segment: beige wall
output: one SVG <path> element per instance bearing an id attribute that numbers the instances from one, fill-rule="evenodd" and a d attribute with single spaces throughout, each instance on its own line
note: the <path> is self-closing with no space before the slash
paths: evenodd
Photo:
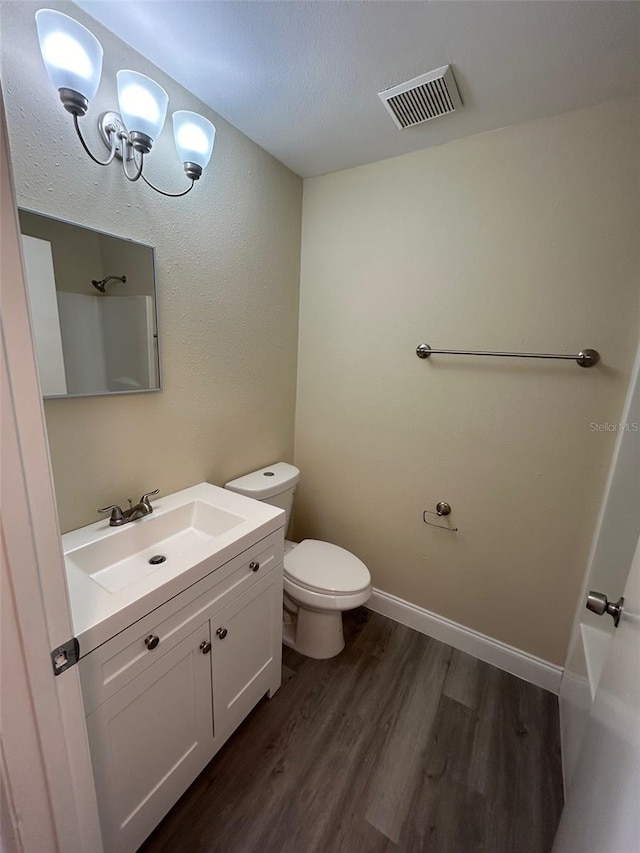
<path id="1" fill-rule="evenodd" d="M 33 15 L 42 3 L 2 3 L 2 72 L 18 201 L 23 206 L 157 246 L 156 255 L 164 389 L 161 393 L 48 401 L 45 407 L 61 528 L 65 531 L 96 520 L 95 508 L 159 487 L 164 494 L 207 479 L 216 484 L 277 459 L 291 459 L 293 449 L 301 202 L 301 180 L 71 3 L 52 3 L 89 27 L 104 45 L 105 57 L 102 85 L 82 126 L 99 157 L 106 153 L 93 125 L 101 112 L 116 105 L 115 72 L 127 66 L 152 76 L 169 92 L 169 110 L 190 109 L 203 113 L 216 124 L 217 134 L 212 162 L 190 196 L 166 200 L 142 184 L 130 185 L 121 174 L 119 163 L 100 169 L 85 156 L 40 60 Z M 147 163 L 150 180 L 175 192 L 188 183 L 174 148 L 169 120 Z"/>
<path id="2" fill-rule="evenodd" d="M 305 182 L 304 197 L 296 461 L 303 473 L 297 500 L 296 534 L 328 539 L 352 550 L 369 565 L 376 587 L 553 662 L 561 665 L 613 445 L 613 433 L 592 431 L 589 423 L 619 420 L 638 333 L 638 271 L 637 106 L 629 101 L 612 103 L 514 127 Z M 423 340 L 435 347 L 574 352 L 586 346 L 601 350 L 603 364 L 588 371 L 571 362 L 503 360 L 437 356 L 422 362 L 413 352 Z M 443 532 L 422 525 L 422 510 L 448 499 L 459 534 Z"/>

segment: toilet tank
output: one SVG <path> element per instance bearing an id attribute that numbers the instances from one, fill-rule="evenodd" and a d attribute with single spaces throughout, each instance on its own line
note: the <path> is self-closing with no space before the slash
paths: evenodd
<path id="1" fill-rule="evenodd" d="M 289 525 L 295 490 L 300 478 L 300 471 L 294 466 L 283 462 L 279 462 L 243 476 L 226 483 L 225 488 L 243 495 L 256 499 L 285 510 L 286 515 L 285 532 L 286 536 Z"/>

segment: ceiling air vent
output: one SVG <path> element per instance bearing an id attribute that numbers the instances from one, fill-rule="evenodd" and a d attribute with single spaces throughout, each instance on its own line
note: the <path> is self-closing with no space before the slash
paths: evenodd
<path id="1" fill-rule="evenodd" d="M 450 65 L 445 66 L 379 93 L 380 98 L 399 129 L 415 126 L 431 119 L 451 113 L 463 105 Z"/>

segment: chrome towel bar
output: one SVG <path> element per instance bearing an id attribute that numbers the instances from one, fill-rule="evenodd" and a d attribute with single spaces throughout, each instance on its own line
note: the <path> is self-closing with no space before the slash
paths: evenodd
<path id="1" fill-rule="evenodd" d="M 463 355 L 484 356 L 529 358 L 575 360 L 579 366 L 587 368 L 594 366 L 600 361 L 600 353 L 593 349 L 585 349 L 575 354 L 537 353 L 481 351 L 454 349 L 435 349 L 422 342 L 416 349 L 416 355 L 423 359 L 429 358 L 432 354 L 442 354 Z"/>

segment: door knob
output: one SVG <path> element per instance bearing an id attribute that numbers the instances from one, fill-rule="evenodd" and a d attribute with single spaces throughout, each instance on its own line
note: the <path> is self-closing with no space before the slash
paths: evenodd
<path id="1" fill-rule="evenodd" d="M 252 561 L 249 566 L 249 567 L 253 572 L 257 572 L 260 568 L 260 563 L 257 561 Z"/>
<path id="2" fill-rule="evenodd" d="M 218 628 L 216 632 L 216 634 L 222 641 L 227 636 L 228 632 L 226 628 Z"/>
<path id="3" fill-rule="evenodd" d="M 149 650 L 155 649 L 158 645 L 160 640 L 158 636 L 154 635 L 150 635 L 144 640 L 145 644 Z"/>
<path id="4" fill-rule="evenodd" d="M 623 608 L 624 602 L 623 596 L 616 602 L 610 602 L 605 594 L 593 590 L 588 593 L 586 604 L 587 609 L 599 615 L 603 615 L 606 613 L 613 618 L 615 627 L 618 626 Z"/>
<path id="5" fill-rule="evenodd" d="M 208 654 L 211 650 L 212 647 L 210 642 L 208 641 L 203 641 L 200 645 L 199 647 L 203 654 Z"/>

